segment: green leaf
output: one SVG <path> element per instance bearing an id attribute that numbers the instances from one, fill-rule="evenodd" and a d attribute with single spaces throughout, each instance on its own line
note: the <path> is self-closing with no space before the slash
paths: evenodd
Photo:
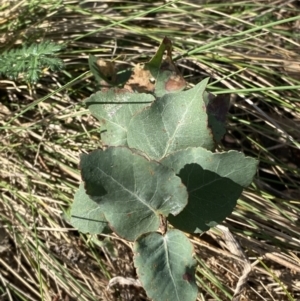
<path id="1" fill-rule="evenodd" d="M 55 53 L 63 48 L 64 46 L 53 43 L 49 41 L 45 41 L 38 44 L 34 43 L 28 46 L 24 45 L 20 48 L 12 49 L 8 51 L 4 51 L 0 57 L 0 73 L 11 78 L 17 79 L 18 76 L 23 73 L 23 79 L 30 83 L 36 83 L 39 79 L 43 72 L 41 71 L 45 68 L 49 68 L 52 70 L 58 70 L 62 69 L 64 65 L 63 61 L 56 57 Z"/>
<path id="2" fill-rule="evenodd" d="M 187 192 L 185 187 L 181 182 L 180 178 L 176 176 L 173 170 L 159 163 L 153 161 L 149 161 L 145 158 L 124 147 L 110 147 L 104 151 L 100 150 L 96 150 L 88 155 L 82 155 L 81 158 L 80 166 L 87 193 L 94 200 L 99 203 L 112 229 L 120 236 L 128 240 L 134 240 L 140 235 L 144 233 L 157 230 L 159 226 L 159 215 L 167 216 L 171 213 L 176 216 L 187 205 Z"/>
<path id="3" fill-rule="evenodd" d="M 166 36 L 162 41 L 157 51 L 150 61 L 145 64 L 146 69 L 150 70 L 151 73 L 154 78 L 157 78 L 162 61 L 164 53 L 167 49 L 168 53 L 171 53 L 172 49 L 172 42 Z"/>
<path id="4" fill-rule="evenodd" d="M 124 89 L 119 89 L 116 88 L 98 92 L 90 96 L 86 101 L 86 103 L 90 111 L 99 121 L 101 125 L 101 138 L 104 145 L 116 146 L 121 145 L 127 145 L 127 129 L 132 116 L 138 111 L 149 105 L 154 100 L 154 96 L 147 94 L 138 94 L 130 92 Z"/>
<path id="5" fill-rule="evenodd" d="M 214 146 L 214 143 L 211 131 L 208 127 L 208 120 L 205 105 L 203 101 L 203 95 L 208 79 L 206 79 L 191 89 L 186 91 L 164 95 L 163 97 L 158 99 L 139 113 L 133 116 L 129 124 L 127 139 L 129 147 L 137 149 L 143 152 L 152 159 L 159 160 L 173 152 L 191 147 L 204 147 L 211 150 Z"/>
<path id="6" fill-rule="evenodd" d="M 108 224 L 106 219 L 100 206 L 95 202 L 86 194 L 83 183 L 81 183 L 74 197 L 74 201 L 71 210 L 71 219 L 70 221 L 71 225 L 83 233 L 100 234 L 104 232 L 108 232 Z"/>
<path id="7" fill-rule="evenodd" d="M 194 233 L 192 232 L 200 233 L 205 231 L 224 220 L 233 210 L 240 195 L 244 187 L 248 186 L 252 181 L 257 169 L 257 160 L 247 157 L 243 154 L 236 151 L 232 151 L 221 153 L 213 153 L 202 148 L 189 148 L 189 149 L 177 152 L 162 160 L 163 164 L 173 169 L 180 177 L 187 188 L 189 195 L 188 204 L 180 214 L 176 216 L 169 216 L 168 220 L 177 228 L 187 232 Z"/>
<path id="8" fill-rule="evenodd" d="M 194 251 L 191 243 L 183 233 L 177 230 L 170 230 L 163 236 L 158 233 L 148 233 L 138 238 L 134 245 L 134 264 L 137 270 L 137 273 L 142 284 L 145 289 L 148 296 L 155 301 L 194 301 L 197 297 L 197 287 L 195 281 L 195 272 L 196 262 L 192 256 Z"/>
<path id="9" fill-rule="evenodd" d="M 208 124 L 209 126 L 212 130 L 215 141 L 218 143 L 220 142 L 226 132 L 225 124 L 226 122 L 226 116 L 229 108 L 230 100 L 229 94 L 220 95 L 214 96 L 214 95 L 210 93 L 204 92 L 204 101 L 206 105 L 207 109 L 208 119 Z"/>

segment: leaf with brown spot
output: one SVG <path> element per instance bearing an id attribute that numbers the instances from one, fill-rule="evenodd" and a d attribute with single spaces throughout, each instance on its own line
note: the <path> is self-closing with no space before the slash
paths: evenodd
<path id="1" fill-rule="evenodd" d="M 186 83 L 183 77 L 174 63 L 172 59 L 172 42 L 166 36 L 161 43 L 156 53 L 149 62 L 145 63 L 144 66 L 140 65 L 136 65 L 130 78 L 127 82 L 125 86 L 128 90 L 135 91 L 140 93 L 145 92 L 155 93 L 156 96 L 160 97 L 167 93 L 180 91 L 186 87 Z M 167 52 L 166 56 L 163 60 L 163 56 L 165 52 Z"/>
<path id="2" fill-rule="evenodd" d="M 177 67 L 174 63 L 170 54 L 168 50 L 168 53 L 166 57 L 162 63 L 160 69 L 156 82 L 155 90 L 155 94 L 160 97 L 167 93 L 174 92 L 178 92 L 182 90 L 186 87 L 186 82 Z"/>
<path id="3" fill-rule="evenodd" d="M 172 59 L 172 44 L 171 40 L 165 37 L 160 45 L 158 50 L 153 58 L 145 65 L 151 72 L 151 73 L 156 80 L 155 89 L 155 95 L 160 97 L 167 93 L 173 92 L 177 92 L 183 90 L 186 86 L 186 82 L 177 67 L 174 63 Z M 165 51 L 167 52 L 166 56 L 163 60 L 163 55 Z"/>

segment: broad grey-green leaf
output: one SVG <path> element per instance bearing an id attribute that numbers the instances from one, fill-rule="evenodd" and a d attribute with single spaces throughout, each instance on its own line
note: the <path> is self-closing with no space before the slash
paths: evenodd
<path id="1" fill-rule="evenodd" d="M 128 125 L 133 115 L 138 111 L 149 105 L 154 99 L 153 95 L 142 93 L 139 94 L 131 92 L 125 89 L 112 88 L 98 92 L 90 96 L 86 101 L 86 103 L 91 113 L 99 120 L 101 127 L 101 139 L 103 144 L 111 146 L 127 145 L 127 131 Z"/>
<path id="2" fill-rule="evenodd" d="M 175 174 L 173 170 L 159 163 L 153 161 L 149 161 L 144 157 L 137 154 L 125 147 L 111 147 L 103 151 L 99 149 L 87 155 L 82 155 L 80 164 L 82 175 L 87 193 L 91 198 L 99 203 L 112 229 L 120 236 L 129 240 L 134 240 L 140 235 L 144 233 L 157 230 L 159 226 L 159 215 L 167 216 L 171 213 L 176 216 L 186 206 L 188 197 L 186 188 Z"/>
<path id="3" fill-rule="evenodd" d="M 127 139 L 129 147 L 137 149 L 148 155 L 151 159 L 160 160 L 173 152 L 191 147 L 203 147 L 211 150 L 214 146 L 213 136 L 208 125 L 208 120 L 206 112 L 206 108 L 203 99 L 203 94 L 208 81 L 207 78 L 193 88 L 182 92 L 167 94 L 153 102 L 151 106 L 147 107 L 137 114 L 133 116 L 129 125 Z"/>
<path id="4" fill-rule="evenodd" d="M 134 245 L 134 263 L 140 280 L 148 296 L 155 301 L 194 301 L 197 297 L 197 286 L 195 282 L 195 273 L 196 261 L 192 258 L 193 250 L 193 246 L 184 234 L 177 230 L 170 230 L 163 236 L 158 233 L 148 233 L 138 238 Z"/>
<path id="5" fill-rule="evenodd" d="M 96 234 L 100 234 L 108 231 L 109 227 L 108 228 L 108 223 L 102 211 L 101 207 L 86 194 L 83 183 L 81 183 L 78 190 L 75 194 L 74 199 L 71 210 L 71 218 L 70 222 L 75 228 L 84 233 Z"/>
<path id="6" fill-rule="evenodd" d="M 257 169 L 257 160 L 247 157 L 243 154 L 236 151 L 232 151 L 221 153 L 213 153 L 202 148 L 188 148 L 187 150 L 179 151 L 168 156 L 161 162 L 165 165 L 171 168 L 181 177 L 182 181 L 186 186 L 189 194 L 188 204 L 180 214 L 176 216 L 169 215 L 168 219 L 174 226 L 184 231 L 192 233 L 195 232 L 203 232 L 219 223 L 223 220 L 232 212 L 241 193 L 244 187 L 248 186 L 252 181 Z"/>

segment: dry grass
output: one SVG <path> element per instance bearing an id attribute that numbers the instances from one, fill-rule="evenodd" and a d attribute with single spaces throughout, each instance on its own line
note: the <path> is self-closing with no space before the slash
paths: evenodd
<path id="1" fill-rule="evenodd" d="M 110 278 L 118 276 L 135 278 L 130 245 L 114 236 L 89 237 L 80 234 L 70 227 L 64 217 L 80 180 L 77 164 L 80 152 L 92 150 L 99 145 L 99 130 L 96 122 L 87 112 L 82 103 L 96 88 L 88 69 L 87 58 L 90 53 L 122 63 L 126 61 L 132 64 L 150 57 L 165 34 L 172 39 L 179 66 L 191 85 L 207 76 L 211 77 L 210 91 L 216 93 L 232 93 L 228 131 L 222 146 L 227 149 L 237 149 L 260 159 L 258 174 L 252 186 L 244 192 L 234 212 L 224 223 L 230 230 L 253 268 L 239 300 L 300 300 L 300 173 L 300 108 L 299 99 L 300 77 L 300 18 L 299 1 L 204 1 L 206 5 L 199 5 L 200 1 L 144 1 L 31 1 L 1 2 L 0 24 L 2 29 L 1 42 L 6 49 L 28 42 L 50 39 L 67 45 L 61 56 L 66 65 L 65 71 L 55 74 L 45 71 L 38 85 L 31 86 L 18 81 L 1 79 L 0 130 L 1 146 L 0 196 L 0 300 L 147 300 L 142 288 L 117 285 L 110 290 L 105 290 Z M 199 286 L 199 300 L 231 300 L 245 262 L 227 250 L 229 244 L 220 233 L 212 230 L 200 237 L 192 237 L 199 263 L 197 278 Z"/>

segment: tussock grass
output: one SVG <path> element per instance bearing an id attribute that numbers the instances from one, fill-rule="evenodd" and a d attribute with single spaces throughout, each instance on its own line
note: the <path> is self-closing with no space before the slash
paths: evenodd
<path id="1" fill-rule="evenodd" d="M 220 148 L 240 150 L 261 160 L 258 173 L 252 186 L 244 192 L 234 212 L 223 224 L 228 227 L 252 265 L 252 270 L 240 300 L 300 300 L 300 206 L 300 173 L 300 108 L 299 99 L 300 77 L 300 10 L 298 1 L 172 1 L 70 1 L 65 0 L 35 1 L 1 1 L 1 49 L 6 50 L 27 43 L 49 40 L 66 45 L 60 56 L 66 64 L 65 70 L 59 73 L 51 73 L 46 69 L 37 85 L 28 85 L 20 78 L 16 82 L 1 78 L 0 131 L 0 165 L 0 300 L 147 300 L 141 288 L 116 286 L 106 291 L 109 278 L 118 276 L 135 278 L 130 245 L 114 236 L 87 237 L 77 233 L 64 219 L 80 179 L 78 168 L 79 153 L 91 150 L 100 145 L 98 124 L 87 112 L 82 101 L 97 89 L 88 68 L 87 58 L 90 53 L 116 62 L 133 64 L 149 58 L 155 51 L 161 39 L 166 35 L 174 42 L 174 57 L 191 86 L 207 76 L 212 77 L 209 88 L 212 93 L 231 93 L 231 104 L 227 134 Z M 200 237 L 193 237 L 198 262 L 197 279 L 199 286 L 199 300 L 231 300 L 237 283 L 242 273 L 242 262 L 226 249 L 226 242 L 219 232 L 212 230 Z"/>

